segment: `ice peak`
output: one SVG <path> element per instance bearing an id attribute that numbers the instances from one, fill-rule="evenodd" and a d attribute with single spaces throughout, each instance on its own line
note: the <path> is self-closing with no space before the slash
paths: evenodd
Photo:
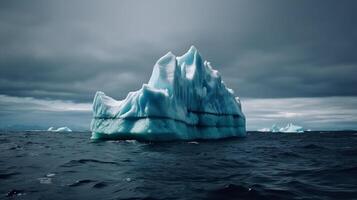
<path id="1" fill-rule="evenodd" d="M 170 50 L 169 52 L 160 58 L 156 63 L 157 65 L 164 66 L 168 65 L 172 61 L 177 58 L 176 57 Z"/>
<path id="2" fill-rule="evenodd" d="M 179 57 L 177 57 L 178 61 L 179 61 L 179 65 L 183 65 L 181 64 L 186 63 L 186 65 L 190 65 L 193 64 L 194 61 L 196 57 L 201 57 L 197 49 L 192 45 L 186 53 Z"/>
<path id="3" fill-rule="evenodd" d="M 201 57 L 201 56 L 198 50 L 195 46 L 191 45 L 191 46 L 187 52 L 182 56 L 180 57 L 186 57 L 190 56 L 195 57 Z"/>
<path id="4" fill-rule="evenodd" d="M 195 53 L 198 52 L 197 48 L 193 45 L 191 45 L 188 51 L 189 52 Z"/>
<path id="5" fill-rule="evenodd" d="M 176 75 L 177 77 L 177 65 L 176 56 L 171 52 L 169 52 L 166 54 L 157 61 L 154 67 L 152 74 L 148 83 L 148 85 L 154 88 L 159 89 L 167 89 L 171 95 L 173 89 L 173 85 L 175 78 Z"/>

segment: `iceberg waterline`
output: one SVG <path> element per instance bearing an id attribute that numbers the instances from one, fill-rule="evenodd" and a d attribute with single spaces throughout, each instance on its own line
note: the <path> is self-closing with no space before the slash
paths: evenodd
<path id="1" fill-rule="evenodd" d="M 93 103 L 93 111 L 94 117 L 91 124 L 92 135 L 92 139 L 124 139 L 159 140 L 173 140 L 180 139 L 184 140 L 201 139 L 213 139 L 236 136 L 246 136 L 245 117 L 241 109 L 241 103 L 238 97 L 234 97 L 234 91 L 226 87 L 218 71 L 214 70 L 209 62 L 202 60 L 201 56 L 195 47 L 192 46 L 183 56 L 177 57 L 170 52 L 165 55 L 156 62 L 152 74 L 148 83 L 143 85 L 138 91 L 130 92 L 124 100 L 118 101 L 106 95 L 102 92 L 98 91 L 95 96 Z"/>

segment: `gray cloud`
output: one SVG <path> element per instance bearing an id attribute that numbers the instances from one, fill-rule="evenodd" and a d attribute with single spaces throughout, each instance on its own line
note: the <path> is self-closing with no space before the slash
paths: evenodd
<path id="1" fill-rule="evenodd" d="M 85 103 L 75 103 L 71 101 L 53 100 L 49 100 L 37 99 L 30 97 L 15 97 L 4 95 L 0 95 L 0 105 L 2 109 L 1 110 L 2 112 L 13 111 L 25 112 L 30 111 L 42 111 L 57 112 L 80 111 L 90 111 L 91 109 L 91 104 Z"/>
<path id="2" fill-rule="evenodd" d="M 196 45 L 206 59 L 210 60 L 222 74 L 224 79 L 241 97 L 302 97 L 325 96 L 357 96 L 357 89 L 350 85 L 356 85 L 357 59 L 355 55 L 357 44 L 357 29 L 354 24 L 356 3 L 349 1 L 342 3 L 331 1 L 309 1 L 287 2 L 278 0 L 262 1 L 218 1 L 107 1 L 103 2 L 91 1 L 58 2 L 38 1 L 25 2 L 19 1 L 1 2 L 0 27 L 0 93 L 15 96 L 31 96 L 40 98 L 63 99 L 85 102 L 90 102 L 95 90 L 103 90 L 109 94 L 118 98 L 124 97 L 128 91 L 138 89 L 142 83 L 147 81 L 156 60 L 170 50 L 177 54 L 181 54 L 192 44 Z"/>
<path id="3" fill-rule="evenodd" d="M 261 128 L 270 128 L 273 124 L 277 124 L 280 126 L 284 126 L 288 123 L 293 122 L 291 123 L 302 125 L 305 129 L 320 130 L 336 130 L 357 129 L 357 97 L 314 97 L 312 98 L 285 98 L 263 99 L 247 99 L 243 100 L 243 108 L 247 118 L 247 126 L 249 130 L 257 130 Z"/>
<path id="4" fill-rule="evenodd" d="M 38 129 L 47 130 L 48 127 L 53 126 L 69 126 L 76 130 L 89 130 L 89 125 L 92 117 L 91 110 L 91 104 L 87 103 L 75 103 L 71 101 L 57 100 L 50 100 L 38 99 L 30 97 L 16 97 L 4 95 L 0 95 L 0 129 Z"/>

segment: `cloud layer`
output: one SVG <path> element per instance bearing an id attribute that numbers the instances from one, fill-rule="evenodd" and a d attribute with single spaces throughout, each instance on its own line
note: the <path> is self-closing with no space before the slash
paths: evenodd
<path id="1" fill-rule="evenodd" d="M 34 129 L 47 130 L 48 127 L 53 126 L 57 127 L 62 126 L 68 126 L 75 130 L 89 130 L 89 125 L 92 117 L 91 110 L 91 104 L 87 103 L 75 103 L 71 101 L 59 100 L 50 100 L 38 99 L 31 97 L 16 97 L 4 95 L 0 95 L 0 129 L 18 130 L 30 130 Z"/>
<path id="2" fill-rule="evenodd" d="M 153 66 L 156 60 L 170 50 L 180 56 L 192 43 L 199 49 L 204 57 L 209 60 L 222 74 L 226 82 L 242 97 L 274 98 L 283 97 L 357 96 L 355 75 L 357 71 L 357 30 L 355 23 L 357 3 L 350 1 L 342 3 L 334 1 L 308 1 L 288 2 L 280 0 L 260 1 L 168 1 L 92 1 L 54 2 L 34 0 L 30 2 L 16 1 L 0 2 L 0 94 L 69 100 L 80 102 L 89 102 L 96 90 L 103 90 L 114 97 L 124 97 L 127 92 L 138 88 L 148 80 Z"/>
<path id="3" fill-rule="evenodd" d="M 357 129 L 357 97 L 314 97 L 312 98 L 295 98 L 261 99 L 245 99 L 243 102 L 243 110 L 247 118 L 247 126 L 249 130 L 257 130 L 261 128 L 270 128 L 273 124 L 277 124 L 280 126 L 284 126 L 288 123 L 292 122 L 292 123 L 301 125 L 307 129 L 318 130 L 338 130 Z"/>

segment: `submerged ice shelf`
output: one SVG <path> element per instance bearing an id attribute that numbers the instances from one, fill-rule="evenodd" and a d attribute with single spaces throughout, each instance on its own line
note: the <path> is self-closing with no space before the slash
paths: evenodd
<path id="1" fill-rule="evenodd" d="M 93 106 L 93 111 L 94 117 L 91 124 L 92 135 L 92 139 L 134 139 L 155 141 L 159 140 L 163 141 L 170 140 L 216 139 L 220 138 L 246 135 L 245 117 L 241 109 L 241 104 L 239 98 L 234 96 L 233 90 L 226 87 L 218 71 L 214 70 L 209 62 L 203 61 L 199 53 L 195 47 L 192 46 L 183 56 L 177 57 L 170 52 L 165 55 L 156 62 L 150 79 L 148 83 L 143 85 L 138 91 L 130 92 L 124 100 L 118 101 L 110 97 L 99 91 L 95 95 Z"/>

